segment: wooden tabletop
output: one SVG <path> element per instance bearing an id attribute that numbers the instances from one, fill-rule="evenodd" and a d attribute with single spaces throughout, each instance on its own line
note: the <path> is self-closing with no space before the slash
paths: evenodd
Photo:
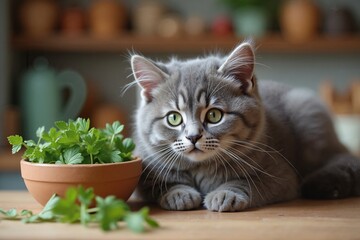
<path id="1" fill-rule="evenodd" d="M 95 227 L 86 228 L 78 224 L 43 223 L 35 224 L 24 224 L 18 221 L 0 220 L 0 239 L 102 239 L 215 239 L 219 240 L 230 239 L 288 239 L 292 240 L 323 239 L 329 240 L 334 239 L 360 239 L 360 197 L 342 200 L 330 201 L 321 201 L 299 200 L 273 205 L 258 209 L 235 213 L 219 213 L 202 210 L 178 212 L 162 210 L 155 206 L 151 206 L 151 215 L 160 223 L 161 227 L 142 234 L 135 234 L 124 228 L 106 233 Z M 32 210 L 37 213 L 41 210 L 41 206 L 26 192 L 0 191 L 0 208 L 8 209 L 12 208 Z"/>

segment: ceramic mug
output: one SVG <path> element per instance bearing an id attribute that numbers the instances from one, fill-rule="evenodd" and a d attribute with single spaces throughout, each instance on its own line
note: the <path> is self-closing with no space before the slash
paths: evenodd
<path id="1" fill-rule="evenodd" d="M 22 126 L 23 135 L 24 135 L 26 139 L 37 139 L 36 130 L 43 125 L 48 131 L 51 126 L 53 126 L 55 121 L 63 120 L 67 121 L 68 119 L 77 117 L 86 99 L 86 86 L 85 82 L 79 73 L 71 70 L 67 70 L 57 73 L 53 69 L 48 66 L 48 61 L 44 58 L 39 58 L 35 60 L 33 68 L 28 70 L 23 76 L 20 88 L 20 95 Z M 63 92 L 65 89 L 69 90 L 69 97 L 65 99 Z"/>

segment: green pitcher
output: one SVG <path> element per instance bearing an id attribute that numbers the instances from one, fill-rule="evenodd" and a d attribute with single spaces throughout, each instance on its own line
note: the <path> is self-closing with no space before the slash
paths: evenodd
<path id="1" fill-rule="evenodd" d="M 48 61 L 44 58 L 37 58 L 34 62 L 34 67 L 26 72 L 21 79 L 20 96 L 22 127 L 23 134 L 26 139 L 36 139 L 36 129 L 44 125 L 47 130 L 52 126 L 53 126 L 55 121 L 64 120 L 71 118 L 76 118 L 80 111 L 86 99 L 86 85 L 84 80 L 77 72 L 70 70 L 65 70 L 57 74 L 53 69 L 49 67 Z M 63 93 L 64 89 L 69 89 L 69 97 L 64 99 Z"/>

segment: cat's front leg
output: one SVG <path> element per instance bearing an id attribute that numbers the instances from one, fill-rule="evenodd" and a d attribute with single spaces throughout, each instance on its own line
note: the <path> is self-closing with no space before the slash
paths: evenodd
<path id="1" fill-rule="evenodd" d="M 240 211 L 250 207 L 250 198 L 248 193 L 247 188 L 242 182 L 238 181 L 231 181 L 221 185 L 217 188 L 206 195 L 204 200 L 204 204 L 207 209 L 213 211 L 225 212 L 236 211 Z"/>
<path id="2" fill-rule="evenodd" d="M 189 210 L 199 208 L 201 204 L 202 200 L 201 195 L 197 190 L 190 186 L 182 184 L 178 184 L 171 187 L 168 192 L 167 192 L 162 196 L 161 197 L 159 203 L 162 208 L 169 210 Z"/>

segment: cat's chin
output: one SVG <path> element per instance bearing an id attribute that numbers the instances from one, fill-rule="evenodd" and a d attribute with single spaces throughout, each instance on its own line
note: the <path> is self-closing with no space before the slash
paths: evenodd
<path id="1" fill-rule="evenodd" d="M 186 157 L 189 161 L 194 162 L 201 162 L 205 161 L 210 158 L 211 154 L 198 149 L 195 149 L 185 154 Z"/>

